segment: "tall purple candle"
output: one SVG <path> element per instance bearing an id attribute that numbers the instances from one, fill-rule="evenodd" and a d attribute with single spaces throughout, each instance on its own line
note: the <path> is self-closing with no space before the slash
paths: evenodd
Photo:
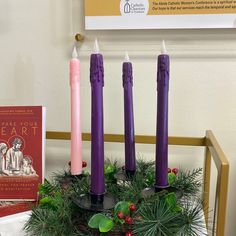
<path id="1" fill-rule="evenodd" d="M 162 54 L 158 56 L 157 75 L 157 91 L 158 95 L 157 114 L 157 123 L 156 138 L 157 136 L 156 145 L 156 179 L 155 188 L 164 188 L 168 187 L 168 102 L 169 80 L 169 57 L 166 52 L 164 41 L 163 40 Z"/>
<path id="2" fill-rule="evenodd" d="M 135 136 L 134 127 L 133 96 L 132 89 L 133 85 L 132 64 L 129 60 L 128 54 L 126 54 L 126 60 L 123 64 L 123 76 L 124 98 L 124 119 L 125 127 L 124 125 L 125 131 L 125 169 L 127 174 L 135 173 L 136 169 L 136 165 L 135 148 Z"/>
<path id="3" fill-rule="evenodd" d="M 103 56 L 99 52 L 98 44 L 96 39 L 94 49 L 95 49 L 95 53 L 91 55 L 90 62 L 90 78 L 92 98 L 91 97 L 92 102 L 91 111 L 92 116 L 91 131 L 91 187 L 90 192 L 95 195 L 101 195 L 105 193 L 104 165 L 104 138 L 103 115 L 103 93 L 104 79 Z"/>

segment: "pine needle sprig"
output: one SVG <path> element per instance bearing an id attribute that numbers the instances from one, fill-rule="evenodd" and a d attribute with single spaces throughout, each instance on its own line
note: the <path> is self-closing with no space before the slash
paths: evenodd
<path id="1" fill-rule="evenodd" d="M 156 197 L 156 201 L 148 202 L 143 202 L 143 203 L 137 212 L 137 214 L 141 216 L 142 218 L 141 222 L 136 222 L 134 225 L 134 235 L 151 236 L 175 236 L 179 229 L 177 225 L 176 226 L 176 221 L 178 218 L 178 213 L 171 211 L 170 206 L 167 205 L 165 201 L 158 200 L 160 199 Z"/>
<path id="2" fill-rule="evenodd" d="M 55 182 L 50 182 L 46 179 L 45 178 L 43 185 L 42 183 L 39 187 L 39 193 L 41 196 L 45 196 L 50 195 L 55 192 L 56 192 L 60 189 L 58 184 Z"/>
<path id="3" fill-rule="evenodd" d="M 71 174 L 69 170 L 65 170 L 64 168 L 64 170 L 58 172 L 54 172 L 53 171 L 52 180 L 59 183 L 65 179 L 71 176 Z"/>
<path id="4" fill-rule="evenodd" d="M 183 196 L 197 196 L 200 190 L 200 188 L 202 185 L 202 168 L 196 168 L 198 169 L 194 169 L 191 171 L 186 171 L 180 170 L 177 176 L 176 180 L 173 185 L 177 190 L 181 192 Z"/>
<path id="5" fill-rule="evenodd" d="M 136 203 L 141 202 L 139 201 L 143 198 L 142 194 L 142 190 L 146 187 L 145 184 L 144 179 L 142 174 L 136 173 L 131 181 L 128 181 L 121 185 L 120 191 L 118 194 L 118 195 L 119 200 L 132 201 L 130 202 Z"/>
<path id="6" fill-rule="evenodd" d="M 146 170 L 148 170 L 154 168 L 155 162 L 156 161 L 147 161 L 142 158 L 139 158 L 137 161 L 137 171 L 142 172 Z"/>
<path id="7" fill-rule="evenodd" d="M 178 222 L 180 226 L 179 235 L 182 236 L 188 235 L 189 236 L 208 235 L 206 231 L 206 227 L 204 219 L 203 203 L 202 201 L 197 199 L 198 200 L 186 200 L 188 201 L 183 203 L 183 209 L 180 217 Z"/>
<path id="8" fill-rule="evenodd" d="M 68 188 L 67 193 L 72 195 L 71 196 L 71 197 L 76 196 L 78 196 L 85 193 L 89 192 L 90 185 L 89 181 L 90 181 L 88 176 L 86 176 L 81 179 L 77 178 L 72 185 Z"/>
<path id="9" fill-rule="evenodd" d="M 39 236 L 56 236 L 60 235 L 63 236 L 71 235 L 76 235 L 75 232 L 76 232 L 74 226 L 70 224 L 70 220 L 69 222 L 67 218 L 60 219 L 60 217 L 58 214 L 59 212 L 51 210 L 38 208 L 39 209 L 34 209 L 32 210 L 32 214 L 24 229 L 28 234 L 26 235 Z"/>

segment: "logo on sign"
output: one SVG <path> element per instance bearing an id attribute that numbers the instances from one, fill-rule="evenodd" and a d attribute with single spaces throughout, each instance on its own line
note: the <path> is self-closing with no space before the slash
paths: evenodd
<path id="1" fill-rule="evenodd" d="M 126 16 L 135 14 L 138 15 L 147 15 L 149 8 L 149 1 L 147 0 L 121 0 L 120 5 L 120 9 L 121 15 Z"/>

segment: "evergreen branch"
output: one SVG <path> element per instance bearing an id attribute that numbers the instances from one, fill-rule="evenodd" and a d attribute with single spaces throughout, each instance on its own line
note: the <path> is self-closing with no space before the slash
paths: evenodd
<path id="1" fill-rule="evenodd" d="M 183 196 L 196 196 L 199 192 L 202 185 L 202 177 L 201 179 L 202 173 L 202 168 L 196 168 L 198 169 L 194 169 L 191 171 L 186 171 L 180 170 L 177 176 L 176 180 L 173 185 L 177 190 L 181 192 Z"/>
<path id="2" fill-rule="evenodd" d="M 155 199 L 157 200 L 150 202 L 143 202 L 143 203 L 137 212 L 137 214 L 141 216 L 142 218 L 141 222 L 136 222 L 134 225 L 134 231 L 133 231 L 135 235 L 152 236 L 175 236 L 179 229 L 177 225 L 176 226 L 176 221 L 178 218 L 178 213 L 171 211 L 171 207 L 167 205 L 165 201 L 163 201 L 158 198 Z"/>
<path id="3" fill-rule="evenodd" d="M 179 225 L 181 226 L 179 231 L 179 235 L 182 236 L 188 235 L 189 236 L 208 235 L 206 231 L 206 227 L 204 219 L 203 203 L 199 200 L 192 201 L 194 200 L 186 200 L 188 201 L 183 203 L 183 210 L 179 219 Z"/>

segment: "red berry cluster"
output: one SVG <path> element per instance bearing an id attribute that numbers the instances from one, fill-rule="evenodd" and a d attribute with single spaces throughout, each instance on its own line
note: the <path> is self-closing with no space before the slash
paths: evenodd
<path id="1" fill-rule="evenodd" d="M 179 170 L 176 168 L 170 169 L 172 168 L 168 168 L 168 173 L 172 173 L 171 172 L 175 174 L 176 176 L 178 174 Z"/>
<path id="2" fill-rule="evenodd" d="M 127 225 L 131 225 L 133 222 L 133 218 L 131 216 L 132 212 L 136 211 L 136 208 L 135 203 L 134 205 L 133 203 L 129 205 L 130 215 L 126 216 L 125 216 L 123 212 L 119 212 L 117 213 L 117 217 L 120 219 L 124 219 L 124 220 Z M 133 236 L 133 235 L 132 231 L 127 231 L 125 235 L 126 236 Z M 137 220 L 137 218 L 134 219 Z"/>
<path id="3" fill-rule="evenodd" d="M 87 167 L 87 162 L 83 161 L 82 164 L 82 166 L 83 168 Z M 71 168 L 71 161 L 69 161 L 68 164 Z"/>

